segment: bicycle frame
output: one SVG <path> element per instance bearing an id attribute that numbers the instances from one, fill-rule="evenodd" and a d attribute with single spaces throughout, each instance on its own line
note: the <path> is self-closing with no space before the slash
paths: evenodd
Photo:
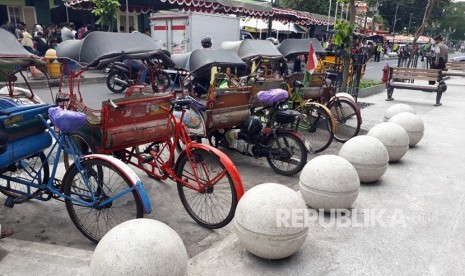
<path id="1" fill-rule="evenodd" d="M 76 202 L 90 208 L 101 208 L 135 189 L 142 201 L 144 212 L 149 214 L 151 211 L 151 206 L 147 195 L 140 181 L 141 180 L 135 181 L 134 177 L 131 178 L 133 186 L 103 201 L 98 201 L 93 191 L 88 184 L 85 176 L 81 173 L 86 170 L 82 167 L 81 160 L 84 160 L 97 157 L 98 158 L 102 158 L 102 156 L 92 155 L 83 157 L 81 153 L 69 137 L 63 133 L 58 134 L 39 113 L 38 117 L 46 126 L 49 132 L 55 140 L 50 149 L 49 153 L 46 155 L 47 165 L 55 150 L 53 165 L 48 182 L 40 184 L 31 182 L 16 178 L 4 175 L 0 175 L 1 178 L 30 187 L 45 191 L 49 191 L 52 196 L 45 198 L 32 195 L 35 198 L 44 201 L 50 199 L 50 197 L 66 199 Z M 86 190 L 90 195 L 85 195 L 69 196 L 63 193 L 63 186 L 61 185 L 57 187 L 54 184 L 60 158 L 63 151 L 71 155 L 76 166 L 82 181 L 85 184 Z M 34 182 L 38 182 L 44 165 L 42 165 L 35 176 L 31 176 Z M 27 193 L 19 190 L 14 190 L 15 193 L 25 196 L 31 196 L 30 189 L 29 187 Z M 92 199 L 90 200 L 83 200 L 82 198 Z M 125 172 L 127 176 L 129 174 Z"/>
<path id="2" fill-rule="evenodd" d="M 153 156 L 153 160 L 149 162 L 152 167 L 167 173 L 158 176 L 163 179 L 169 178 L 189 188 L 198 192 L 202 192 L 209 187 L 215 185 L 219 179 L 221 179 L 225 174 L 227 170 L 226 167 L 224 172 L 213 179 L 208 179 L 207 184 L 200 186 L 194 186 L 189 183 L 175 174 L 177 165 L 174 161 L 176 146 L 180 142 L 186 146 L 185 150 L 180 154 L 186 154 L 194 173 L 194 178 L 199 180 L 199 176 L 197 172 L 198 165 L 195 161 L 191 150 L 197 148 L 201 148 L 205 149 L 204 145 L 193 142 L 188 134 L 188 132 L 183 122 L 183 118 L 186 111 L 182 109 L 180 118 L 176 121 L 176 117 L 172 114 L 172 110 L 162 106 L 160 107 L 169 114 L 169 123 L 172 123 L 174 128 L 173 142 L 164 141 L 164 145 L 156 151 L 152 149 L 149 153 Z M 167 149 L 169 153 L 169 159 L 165 162 L 159 155 Z M 144 169 L 148 172 L 153 174 L 155 172 Z M 139 165 L 142 169 L 144 167 Z"/>

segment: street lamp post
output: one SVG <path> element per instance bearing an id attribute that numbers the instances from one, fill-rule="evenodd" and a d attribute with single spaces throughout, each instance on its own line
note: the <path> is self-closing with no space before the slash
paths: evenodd
<path id="1" fill-rule="evenodd" d="M 328 22 L 326 30 L 329 31 L 329 24 L 331 9 L 332 0 L 330 0 L 329 3 L 328 16 L 327 18 Z"/>

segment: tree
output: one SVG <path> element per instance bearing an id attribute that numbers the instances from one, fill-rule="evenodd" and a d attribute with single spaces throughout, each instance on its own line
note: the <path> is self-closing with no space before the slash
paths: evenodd
<path id="1" fill-rule="evenodd" d="M 90 0 L 95 6 L 91 12 L 100 19 L 96 20 L 96 24 L 100 25 L 103 30 L 106 26 L 108 31 L 112 31 L 113 22 L 117 19 L 120 5 L 118 0 Z"/>
<path id="2" fill-rule="evenodd" d="M 286 8 L 295 9 L 293 10 L 304 11 L 319 14 L 323 14 L 323 15 L 328 13 L 329 1 L 327 0 L 280 0 L 279 3 L 282 7 Z"/>

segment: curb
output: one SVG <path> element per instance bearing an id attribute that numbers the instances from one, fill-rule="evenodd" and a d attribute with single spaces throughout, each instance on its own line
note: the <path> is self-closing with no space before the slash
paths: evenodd
<path id="1" fill-rule="evenodd" d="M 85 78 L 81 78 L 80 84 L 90 84 L 105 83 L 106 79 L 106 77 L 88 77 L 90 78 L 83 77 Z M 36 80 L 28 81 L 29 85 L 30 85 L 31 89 L 44 89 L 48 87 L 47 81 L 46 79 L 44 80 Z M 60 79 L 49 79 L 48 83 L 50 84 L 50 87 L 58 87 L 60 84 Z M 16 85 L 15 86 L 23 88 L 27 88 L 27 87 L 26 83 L 22 82 L 18 82 L 14 84 Z M 64 81 L 62 86 L 67 87 L 68 86 L 68 82 Z"/>
<path id="2" fill-rule="evenodd" d="M 365 88 L 359 91 L 358 96 L 360 98 L 368 97 L 369 96 L 383 92 L 384 92 L 385 88 L 385 84 L 380 84 L 378 85 L 373 86 L 366 88 Z"/>

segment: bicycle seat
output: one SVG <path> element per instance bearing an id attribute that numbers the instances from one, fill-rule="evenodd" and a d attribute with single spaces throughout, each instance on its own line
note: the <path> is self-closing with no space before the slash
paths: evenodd
<path id="1" fill-rule="evenodd" d="M 49 117 L 53 125 L 59 128 L 63 133 L 67 134 L 72 132 L 82 127 L 85 123 L 86 117 L 85 113 L 68 110 L 64 110 L 59 107 L 53 107 L 48 110 Z"/>
<path id="2" fill-rule="evenodd" d="M 338 78 L 339 74 L 337 73 L 331 72 L 327 72 L 326 77 L 332 80 L 334 80 Z"/>
<path id="3" fill-rule="evenodd" d="M 174 110 L 178 111 L 182 109 L 188 109 L 190 105 L 192 102 L 192 100 L 188 98 L 178 98 L 171 100 L 171 104 L 174 106 Z"/>
<path id="4" fill-rule="evenodd" d="M 304 87 L 304 84 L 301 82 L 297 80 L 295 80 L 293 86 L 294 87 L 296 88 L 300 88 Z"/>

